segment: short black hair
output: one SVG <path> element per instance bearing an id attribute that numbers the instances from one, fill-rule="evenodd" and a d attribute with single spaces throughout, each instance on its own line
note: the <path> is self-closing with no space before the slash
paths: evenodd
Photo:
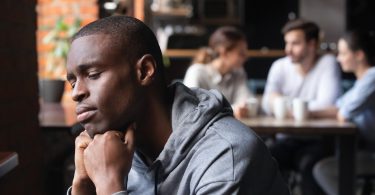
<path id="1" fill-rule="evenodd" d="M 361 50 L 364 52 L 366 59 L 371 66 L 375 66 L 375 37 L 374 32 L 370 32 L 359 30 L 353 30 L 348 32 L 347 32 L 340 38 L 342 39 L 347 43 L 350 50 L 353 51 L 357 51 Z"/>
<path id="2" fill-rule="evenodd" d="M 157 40 L 154 34 L 150 28 L 146 26 L 143 22 L 135 18 L 127 16 L 119 15 L 121 16 L 112 16 L 103 18 L 95 21 L 85 26 L 81 29 L 73 36 L 72 41 L 81 37 L 97 34 L 102 34 L 111 35 L 114 44 L 119 44 L 122 53 L 125 58 L 132 64 L 136 63 L 137 60 L 146 54 L 152 55 L 155 60 L 157 64 L 156 77 L 160 77 L 164 81 L 164 70 L 163 59 L 161 51 Z"/>
<path id="3" fill-rule="evenodd" d="M 318 42 L 319 42 L 319 38 L 320 30 L 319 26 L 315 23 L 311 21 L 308 21 L 304 19 L 300 18 L 300 19 L 291 20 L 285 24 L 283 28 L 282 29 L 282 34 L 284 35 L 289 32 L 293 30 L 301 30 L 304 32 L 305 38 L 306 41 L 315 40 Z"/>

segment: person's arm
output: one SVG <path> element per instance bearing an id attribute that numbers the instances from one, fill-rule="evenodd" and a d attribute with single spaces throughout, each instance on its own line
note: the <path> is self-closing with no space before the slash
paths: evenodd
<path id="1" fill-rule="evenodd" d="M 336 117 L 338 121 L 343 122 L 347 122 L 348 121 L 344 116 L 339 113 L 338 112 Z"/>
<path id="2" fill-rule="evenodd" d="M 204 75 L 204 71 L 205 72 L 202 64 L 193 64 L 187 69 L 183 82 L 187 87 L 196 87 L 205 88 L 205 86 L 202 86 L 202 80 L 204 76 L 208 77 L 206 76 L 208 75 Z"/>
<path id="3" fill-rule="evenodd" d="M 338 64 L 333 56 L 327 56 L 322 63 L 324 63 L 324 69 L 319 73 L 318 86 L 317 92 L 316 99 L 309 101 L 309 111 L 315 111 L 324 110 L 329 107 L 333 106 L 337 99 L 342 93 L 341 80 L 341 73 Z"/>
<path id="4" fill-rule="evenodd" d="M 281 91 L 282 79 L 282 75 L 283 73 L 281 68 L 281 64 L 280 64 L 276 61 L 271 67 L 269 71 L 266 84 L 265 89 L 262 100 L 262 108 L 264 112 L 268 115 L 271 115 L 273 111 L 272 110 L 273 100 L 277 97 L 283 96 L 282 95 Z"/>
<path id="5" fill-rule="evenodd" d="M 249 98 L 254 96 L 252 92 L 250 91 L 248 85 L 247 86 L 248 79 L 245 71 L 242 67 L 241 69 L 237 70 L 233 76 L 235 77 L 234 80 L 233 86 L 234 90 L 233 90 L 235 95 L 234 96 L 235 98 L 234 103 L 242 103 L 246 101 Z"/>
<path id="6" fill-rule="evenodd" d="M 233 110 L 234 117 L 238 119 L 244 118 L 248 117 L 248 111 L 247 106 L 245 102 L 241 102 L 243 103 L 239 103 L 237 104 L 231 105 Z"/>
<path id="7" fill-rule="evenodd" d="M 338 112 L 338 108 L 336 106 L 332 106 L 325 109 L 322 109 L 314 111 L 310 111 L 309 113 L 309 117 L 314 118 L 335 118 L 337 116 Z"/>
<path id="8" fill-rule="evenodd" d="M 234 74 L 235 78 L 232 87 L 234 87 L 234 96 L 235 98 L 234 103 L 232 106 L 235 118 L 243 118 L 248 117 L 248 111 L 247 107 L 246 102 L 250 97 L 253 97 L 253 95 L 249 88 L 247 84 L 247 76 L 245 70 L 242 68 L 238 70 L 237 71 L 235 75 Z"/>
<path id="9" fill-rule="evenodd" d="M 361 81 L 357 81 L 357 82 L 343 97 L 339 103 L 339 114 L 340 118 L 345 118 L 343 119 L 349 120 L 353 118 L 360 113 L 362 113 L 366 108 L 374 106 L 375 102 L 375 84 L 374 86 L 375 80 L 375 74 L 372 79 L 370 75 L 370 77 L 364 77 Z"/>

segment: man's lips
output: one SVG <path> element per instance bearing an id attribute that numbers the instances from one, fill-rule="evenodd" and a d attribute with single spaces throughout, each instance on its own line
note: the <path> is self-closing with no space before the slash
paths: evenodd
<path id="1" fill-rule="evenodd" d="M 78 107 L 78 105 L 76 109 L 77 117 L 78 122 L 83 123 L 93 117 L 96 112 L 96 109 L 91 107 Z"/>

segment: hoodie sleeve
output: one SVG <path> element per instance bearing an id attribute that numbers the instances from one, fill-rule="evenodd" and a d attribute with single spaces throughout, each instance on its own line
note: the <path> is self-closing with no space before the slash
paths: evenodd
<path id="1" fill-rule="evenodd" d="M 114 193 L 111 195 L 127 195 L 129 194 L 125 191 L 122 191 Z"/>
<path id="2" fill-rule="evenodd" d="M 129 194 L 125 191 L 121 191 L 117 192 L 112 194 L 113 195 L 127 195 Z M 67 191 L 66 195 L 71 195 L 71 193 L 72 187 L 69 187 Z"/>
<path id="3" fill-rule="evenodd" d="M 282 178 L 280 174 L 276 163 L 274 159 L 268 153 L 268 151 L 263 150 L 264 154 L 257 152 L 256 156 L 251 157 L 252 159 L 246 167 L 242 171 L 246 174 L 242 174 L 239 172 L 235 172 L 241 169 L 235 168 L 234 176 L 235 176 L 234 180 L 229 179 L 230 177 L 226 180 L 220 180 L 214 181 L 207 183 L 199 188 L 196 193 L 197 195 L 220 194 L 255 194 L 272 195 L 276 194 L 281 195 L 289 195 L 290 192 L 288 187 Z M 209 169 L 215 169 L 213 166 Z M 237 175 L 241 178 L 236 178 Z M 221 170 L 224 172 L 226 170 Z"/>
<path id="4" fill-rule="evenodd" d="M 200 187 L 197 191 L 196 195 L 221 194 L 243 194 L 245 195 L 252 194 L 275 195 L 273 194 L 284 195 L 289 195 L 290 192 L 288 187 L 282 178 L 279 172 L 278 167 L 275 161 L 267 151 L 263 150 L 264 154 L 261 154 L 261 151 L 257 152 L 256 156 L 251 157 L 252 159 L 247 166 L 243 169 L 240 170 L 245 173 L 236 172 L 240 169 L 235 168 L 234 176 L 235 176 L 234 180 L 221 180 L 213 182 L 208 183 Z M 240 178 L 236 178 L 236 176 L 240 176 Z"/>
<path id="5" fill-rule="evenodd" d="M 208 194 L 256 194 L 271 195 L 275 194 L 282 195 L 286 195 L 290 194 L 288 187 L 281 176 L 276 162 L 273 158 L 265 145 L 255 133 L 242 124 L 230 119 L 220 124 L 216 124 L 213 128 L 217 129 L 216 134 L 216 140 L 211 144 L 215 145 L 214 149 L 208 146 L 204 148 L 211 148 L 210 151 L 202 151 L 202 155 L 205 154 L 204 160 L 200 160 L 200 165 L 208 164 L 203 175 L 199 178 L 199 182 L 194 192 L 199 195 Z M 201 151 L 195 151 L 199 153 Z M 220 130 L 225 129 L 225 131 Z"/>

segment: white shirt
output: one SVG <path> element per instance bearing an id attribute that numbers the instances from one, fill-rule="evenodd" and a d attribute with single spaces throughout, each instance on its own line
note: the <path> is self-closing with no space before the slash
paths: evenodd
<path id="1" fill-rule="evenodd" d="M 269 72 L 262 102 L 262 107 L 266 114 L 271 115 L 272 105 L 269 105 L 269 98 L 272 93 L 279 93 L 290 98 L 300 98 L 308 102 L 308 108 L 310 111 L 323 109 L 333 105 L 341 93 L 341 72 L 334 56 L 328 54 L 320 57 L 313 68 L 304 76 L 299 73 L 297 69 L 297 65 L 292 63 L 289 57 L 284 57 L 274 62 Z"/>
<path id="2" fill-rule="evenodd" d="M 214 67 L 208 64 L 194 64 L 189 67 L 187 71 L 183 82 L 186 86 L 191 87 L 197 87 L 209 90 L 210 89 L 216 89 L 221 92 L 232 105 L 239 103 L 245 102 L 252 94 L 249 90 L 247 83 L 247 78 L 246 73 L 243 68 L 237 69 L 233 71 L 222 76 Z"/>

